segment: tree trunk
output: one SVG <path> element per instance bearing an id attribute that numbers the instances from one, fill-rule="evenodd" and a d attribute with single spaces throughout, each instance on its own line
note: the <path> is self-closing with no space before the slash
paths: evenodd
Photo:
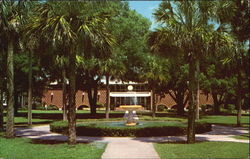
<path id="1" fill-rule="evenodd" d="M 69 102 L 68 119 L 69 132 L 68 137 L 69 138 L 68 142 L 70 145 L 75 144 L 76 144 L 76 107 L 75 103 L 76 85 L 76 62 L 75 57 L 76 59 L 76 54 L 74 50 L 72 50 L 69 59 L 69 88 L 70 86 L 69 93 Z"/>
<path id="2" fill-rule="evenodd" d="M 67 121 L 67 102 L 66 98 L 67 90 L 67 85 L 66 74 L 66 70 L 67 69 L 63 68 L 62 73 L 63 83 L 62 84 L 63 98 L 63 121 Z"/>
<path id="3" fill-rule="evenodd" d="M 13 45 L 13 41 L 11 40 L 9 40 L 8 50 L 7 59 L 7 105 L 8 103 L 7 110 L 7 114 L 6 131 L 6 137 L 9 138 L 13 138 L 14 136 L 14 78 L 13 53 L 14 49 Z"/>
<path id="4" fill-rule="evenodd" d="M 199 114 L 200 100 L 200 94 L 199 90 L 200 92 L 199 78 L 200 69 L 199 60 L 197 60 L 196 65 L 196 69 L 197 73 L 196 71 L 197 86 L 197 98 L 196 113 L 196 120 L 199 120 Z"/>
<path id="5" fill-rule="evenodd" d="M 218 115 L 219 113 L 220 115 L 220 105 L 217 95 L 217 93 L 213 92 L 212 91 L 212 96 L 214 103 L 214 114 Z"/>
<path id="6" fill-rule="evenodd" d="M 183 90 L 178 89 L 180 90 L 177 90 L 176 96 L 177 110 L 177 114 L 180 115 L 184 115 L 184 114 L 185 101 L 184 103 L 185 98 L 184 100 L 185 96 L 184 97 L 185 93 L 186 92 L 180 92 Z"/>
<path id="7" fill-rule="evenodd" d="M 197 90 L 197 86 L 196 71 L 196 64 L 197 60 L 195 59 L 191 59 L 189 63 L 189 106 L 188 123 L 187 139 L 187 143 L 194 143 L 195 141 L 195 119 L 196 115 L 195 111 L 196 105 L 197 99 L 196 101 L 197 94 L 196 96 Z"/>
<path id="8" fill-rule="evenodd" d="M 0 132 L 3 131 L 4 127 L 3 128 L 4 123 L 3 116 L 4 116 L 3 111 L 3 89 L 1 88 L 2 84 L 0 82 Z"/>
<path id="9" fill-rule="evenodd" d="M 241 126 L 241 117 L 242 101 L 241 103 L 242 99 L 242 92 L 241 94 L 242 88 L 241 89 L 242 81 L 241 72 L 242 71 L 238 70 L 237 81 L 237 91 L 238 89 L 237 98 L 236 104 L 237 110 L 237 126 Z"/>
<path id="10" fill-rule="evenodd" d="M 154 89 L 152 88 L 151 94 L 151 98 L 152 112 L 152 117 L 155 118 L 156 116 L 156 108 L 154 100 Z"/>
<path id="11" fill-rule="evenodd" d="M 91 85 L 87 90 L 88 92 L 88 96 L 90 107 L 90 111 L 92 112 L 89 112 L 93 115 L 96 115 L 96 106 L 97 102 L 96 104 L 97 100 L 97 84 L 96 86 L 92 86 L 93 87 L 95 88 L 92 88 L 91 89 Z"/>
<path id="12" fill-rule="evenodd" d="M 106 119 L 109 119 L 110 105 L 110 98 L 109 93 L 110 95 L 109 81 L 109 75 L 106 75 L 106 113 L 105 111 L 106 115 Z"/>
<path id="13" fill-rule="evenodd" d="M 4 84 L 4 72 L 1 72 L 0 79 L 0 132 L 3 131 L 4 121 L 4 114 L 3 110 L 4 112 L 3 108 L 4 110 L 3 105 L 3 98 L 4 86 L 3 82 Z M 4 55 L 4 51 L 2 50 L 0 50 L 0 54 Z M 0 66 L 3 67 L 3 65 Z M 2 57 L 4 58 L 3 55 Z"/>
<path id="14" fill-rule="evenodd" d="M 31 126 L 32 124 L 32 51 L 30 51 L 29 54 L 29 67 L 28 82 L 29 82 L 28 85 L 29 85 L 28 90 L 28 126 Z"/>
<path id="15" fill-rule="evenodd" d="M 17 116 L 18 112 L 19 104 L 18 99 L 19 93 L 16 91 L 14 91 L 14 117 Z M 15 82 L 14 81 L 14 83 L 15 83 Z"/>

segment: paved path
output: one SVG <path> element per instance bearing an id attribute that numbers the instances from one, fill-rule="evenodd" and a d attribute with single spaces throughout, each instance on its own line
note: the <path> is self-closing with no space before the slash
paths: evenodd
<path id="1" fill-rule="evenodd" d="M 157 153 L 154 149 L 152 143 L 157 142 L 167 142 L 186 141 L 186 136 L 177 136 L 155 137 L 134 137 L 136 138 L 130 137 L 96 137 L 78 136 L 77 139 L 78 142 L 107 142 L 108 144 L 106 149 L 102 156 L 103 159 L 122 158 L 132 158 L 137 159 L 141 158 L 146 159 L 160 159 Z M 244 128 L 232 127 L 213 125 L 212 129 L 213 131 L 202 134 L 196 134 L 196 140 L 201 141 L 221 141 L 249 143 L 249 140 L 241 140 L 232 138 L 232 136 L 247 133 L 249 133 L 248 129 Z M 42 126 L 38 126 L 30 128 L 16 128 L 16 132 L 17 136 L 31 138 L 33 139 L 50 140 L 67 141 L 67 136 L 55 133 L 51 133 L 49 129 L 49 125 L 44 125 Z"/>

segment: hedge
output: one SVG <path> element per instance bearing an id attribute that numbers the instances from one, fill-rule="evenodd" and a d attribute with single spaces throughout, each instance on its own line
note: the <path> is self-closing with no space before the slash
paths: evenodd
<path id="1" fill-rule="evenodd" d="M 123 137 L 127 136 L 134 137 L 140 137 L 161 136 L 174 136 L 185 135 L 187 132 L 187 128 L 186 123 L 176 122 L 148 122 L 143 122 L 147 124 L 140 126 L 141 125 L 135 126 L 113 126 L 108 124 L 111 122 L 101 122 L 93 123 L 95 122 L 90 122 L 88 123 L 77 123 L 76 128 L 76 132 L 78 136 L 104 136 Z M 50 131 L 58 133 L 67 134 L 68 132 L 68 127 L 67 122 L 59 121 L 60 122 L 55 122 L 51 124 L 50 125 Z M 211 124 L 203 123 L 196 123 L 196 133 L 202 133 L 206 132 L 211 131 Z"/>

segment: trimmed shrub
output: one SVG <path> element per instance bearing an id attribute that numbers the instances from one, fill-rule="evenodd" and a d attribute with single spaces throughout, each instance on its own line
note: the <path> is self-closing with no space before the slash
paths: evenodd
<path id="1" fill-rule="evenodd" d="M 205 114 L 207 107 L 208 106 L 204 105 L 199 106 L 201 107 L 202 112 L 204 112 Z"/>
<path id="2" fill-rule="evenodd" d="M 47 108 L 47 110 L 58 110 L 59 108 L 57 106 L 53 105 L 48 105 Z"/>
<path id="3" fill-rule="evenodd" d="M 93 123 L 95 122 L 91 122 L 89 123 L 77 123 L 76 129 L 77 135 L 84 136 L 116 136 L 114 137 L 123 136 L 129 136 L 133 137 L 135 136 L 139 137 L 160 136 L 172 136 L 185 135 L 187 132 L 187 128 L 186 123 L 176 122 L 142 122 L 141 121 L 142 125 L 132 126 L 124 126 L 122 122 L 112 122 L 115 123 L 119 123 L 122 125 L 118 126 L 111 125 L 110 122 L 101 122 Z M 61 121 L 59 122 L 55 122 L 50 125 L 50 131 L 60 133 L 64 134 L 68 134 L 68 123 L 66 122 Z M 203 133 L 209 131 L 211 131 L 211 124 L 201 123 L 197 123 L 196 128 L 196 133 Z"/>
<path id="4" fill-rule="evenodd" d="M 228 104 L 227 109 L 228 114 L 229 113 L 233 113 L 235 109 L 235 105 L 231 104 Z"/>
<path id="5" fill-rule="evenodd" d="M 164 105 L 159 105 L 158 104 L 157 109 L 159 112 L 163 112 L 163 111 L 167 110 L 167 107 Z"/>
<path id="6" fill-rule="evenodd" d="M 41 103 L 40 105 L 36 105 L 35 110 L 45 110 L 45 108 Z"/>

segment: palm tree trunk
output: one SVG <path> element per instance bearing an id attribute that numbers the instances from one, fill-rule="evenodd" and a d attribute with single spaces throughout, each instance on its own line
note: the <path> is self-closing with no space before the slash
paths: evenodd
<path id="1" fill-rule="evenodd" d="M 196 71 L 196 64 L 197 60 L 195 59 L 191 60 L 190 59 L 189 66 L 189 106 L 188 123 L 187 139 L 187 143 L 194 143 L 195 141 L 195 119 L 196 115 L 195 113 L 196 103 L 197 99 L 196 101 L 197 94 L 196 96 L 197 90 L 197 81 L 195 73 Z"/>
<path id="2" fill-rule="evenodd" d="M 241 126 L 241 114 L 242 104 L 241 100 L 242 102 L 242 98 L 241 91 L 242 91 L 241 89 L 242 81 L 241 72 L 242 71 L 238 70 L 237 81 L 238 82 L 237 87 L 238 92 L 237 95 L 236 108 L 237 106 L 237 126 Z"/>
<path id="3" fill-rule="evenodd" d="M 97 111 L 96 113 L 97 96 L 98 91 L 97 90 L 97 86 L 91 86 L 95 88 L 91 88 L 91 87 L 87 89 L 89 102 L 90 106 L 90 111 L 91 115 L 96 115 Z"/>
<path id="4" fill-rule="evenodd" d="M 199 113 L 200 99 L 200 91 L 199 93 L 200 89 L 199 78 L 200 69 L 199 60 L 197 60 L 196 67 L 196 72 L 197 86 L 197 98 L 196 113 L 196 120 L 199 120 Z"/>
<path id="5" fill-rule="evenodd" d="M 106 115 L 106 119 L 109 119 L 110 105 L 110 98 L 109 93 L 110 95 L 109 81 L 109 75 L 106 75 L 106 113 L 105 111 Z"/>
<path id="6" fill-rule="evenodd" d="M 212 91 L 212 96 L 214 103 L 214 114 L 218 115 L 219 113 L 220 115 L 220 105 L 217 95 L 218 97 L 218 94 Z"/>
<path id="7" fill-rule="evenodd" d="M 14 117 L 17 116 L 18 113 L 18 108 L 19 108 L 18 96 L 19 96 L 19 93 L 17 91 L 14 91 Z M 15 83 L 15 82 L 14 82 Z M 15 84 L 14 85 L 15 85 Z"/>
<path id="8" fill-rule="evenodd" d="M 68 144 L 73 145 L 71 144 L 76 144 L 76 107 L 75 103 L 76 85 L 76 63 L 75 59 L 76 55 L 75 51 L 72 50 L 69 59 L 69 88 L 70 86 L 69 93 L 69 102 L 68 119 L 69 132 L 68 136 L 69 140 L 68 139 Z"/>
<path id="9" fill-rule="evenodd" d="M 155 94 L 154 96 L 154 89 L 152 88 L 151 94 L 151 98 L 152 112 L 152 117 L 155 118 L 156 116 L 156 108 L 154 98 Z"/>
<path id="10" fill-rule="evenodd" d="M 14 78 L 13 53 L 14 49 L 13 42 L 12 40 L 9 40 L 8 50 L 7 59 L 7 95 L 7 105 L 8 103 L 7 110 L 7 115 L 6 132 L 6 137 L 9 138 L 13 138 L 14 136 Z"/>
<path id="11" fill-rule="evenodd" d="M 67 87 L 66 89 L 67 85 L 66 74 L 66 70 L 67 69 L 63 68 L 62 73 L 63 82 L 62 86 L 63 96 L 63 121 L 67 121 L 67 103 L 66 98 L 67 90 L 66 92 Z"/>
<path id="12" fill-rule="evenodd" d="M 4 87 L 4 83 L 3 85 L 4 81 L 3 82 L 4 78 L 4 73 L 2 72 L 0 79 L 0 132 L 3 131 L 4 119 L 3 104 L 3 97 Z M 1 55 L 2 54 L 3 56 L 4 52 L 1 52 L 2 51 L 4 50 L 0 50 Z M 3 67 L 2 65 L 1 67 Z"/>
<path id="13" fill-rule="evenodd" d="M 180 115 L 184 115 L 185 100 L 185 91 L 184 93 L 185 90 L 181 88 L 177 90 L 176 95 L 176 99 L 175 97 L 176 101 L 175 101 L 177 104 L 177 114 Z"/>
<path id="14" fill-rule="evenodd" d="M 2 84 L 0 84 L 0 132 L 3 131 L 4 127 L 3 128 L 4 123 L 3 116 L 4 116 L 3 111 L 3 89 L 1 88 Z"/>
<path id="15" fill-rule="evenodd" d="M 29 54 L 29 68 L 28 83 L 29 81 L 28 86 L 29 84 L 28 91 L 28 125 L 31 126 L 32 124 L 32 51 L 30 51 Z"/>

